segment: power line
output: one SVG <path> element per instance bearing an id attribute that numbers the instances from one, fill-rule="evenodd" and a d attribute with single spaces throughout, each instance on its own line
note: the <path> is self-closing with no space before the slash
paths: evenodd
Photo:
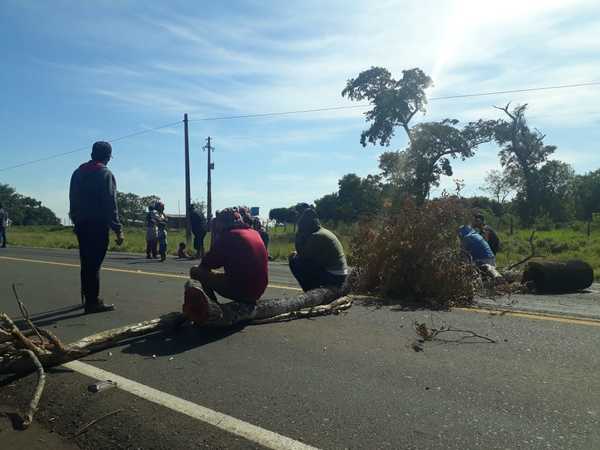
<path id="1" fill-rule="evenodd" d="M 297 110 L 278 112 L 256 113 L 236 115 L 207 117 L 189 120 L 192 122 L 226 120 L 252 118 L 271 117 L 289 115 L 352 109 L 356 109 L 370 107 L 370 104 L 359 104 L 357 105 L 352 105 L 325 107 L 310 109 Z M 600 81 L 592 81 L 592 82 L 538 87 L 486 92 L 467 94 L 460 94 L 428 98 L 428 101 L 435 101 L 455 99 L 488 96 L 515 93 L 542 91 L 571 88 L 600 85 Z"/>
<path id="2" fill-rule="evenodd" d="M 77 148 L 73 150 L 68 151 L 51 155 L 33 160 L 28 161 L 11 166 L 0 168 L 0 172 L 9 170 L 40 162 L 46 161 L 52 159 L 90 149 L 89 143 L 88 145 Z M 108 140 L 108 142 L 112 143 L 120 141 L 129 138 L 165 128 L 170 127 L 181 124 L 183 121 L 174 122 L 147 129 L 142 130 Z"/>
<path id="3" fill-rule="evenodd" d="M 358 105 L 350 105 L 286 111 L 278 112 L 256 113 L 236 115 L 208 117 L 189 120 L 189 122 L 211 121 L 253 118 L 272 117 L 290 115 L 353 109 L 365 108 L 370 106 L 370 104 L 360 104 Z M 430 98 L 429 101 L 435 101 L 489 96 L 506 94 L 553 90 L 600 85 L 600 81 L 593 81 L 579 83 L 526 88 L 466 94 L 460 94 Z M 64 152 L 2 168 L 0 168 L 1 172 L 44 161 L 79 152 L 90 148 L 88 145 L 70 151 Z M 181 121 L 171 123 L 162 125 L 156 127 L 135 132 L 109 140 L 109 142 L 115 142 L 161 129 L 181 124 Z"/>

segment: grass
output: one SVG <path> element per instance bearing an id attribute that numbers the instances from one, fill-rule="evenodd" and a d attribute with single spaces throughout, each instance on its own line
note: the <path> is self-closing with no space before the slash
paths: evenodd
<path id="1" fill-rule="evenodd" d="M 547 258 L 559 260 L 582 259 L 593 266 L 596 279 L 600 280 L 600 225 L 595 224 L 589 238 L 584 224 L 575 223 L 568 227 L 536 232 L 535 243 L 539 254 Z M 78 248 L 77 239 L 70 228 L 51 226 L 11 226 L 7 232 L 9 245 L 51 248 L 60 248 L 73 249 Z M 499 232 L 502 243 L 502 248 L 498 256 L 498 266 L 504 266 L 516 262 L 530 253 L 528 240 L 532 230 L 517 230 L 512 236 L 503 231 Z M 294 249 L 294 229 L 292 224 L 287 226 L 270 229 L 270 239 L 269 252 L 275 260 L 285 260 Z M 114 244 L 114 236 L 111 236 L 110 250 L 138 253 L 145 253 L 145 228 L 125 228 L 125 240 L 124 246 L 118 247 Z M 352 225 L 333 227 L 348 252 L 351 236 L 357 228 Z M 186 240 L 184 230 L 169 230 L 169 254 L 175 254 L 178 243 Z M 210 233 L 205 240 L 205 248 L 210 244 Z"/>

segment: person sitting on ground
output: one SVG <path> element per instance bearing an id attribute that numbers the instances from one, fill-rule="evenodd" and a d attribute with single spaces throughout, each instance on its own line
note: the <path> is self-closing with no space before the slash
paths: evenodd
<path id="1" fill-rule="evenodd" d="M 348 268 L 343 248 L 335 234 L 321 226 L 316 212 L 312 207 L 304 210 L 298 221 L 295 243 L 296 251 L 289 256 L 289 265 L 291 271 L 304 291 L 322 287 L 342 287 L 348 275 Z"/>
<path id="2" fill-rule="evenodd" d="M 498 236 L 496 233 L 489 225 L 485 224 L 485 216 L 481 213 L 474 213 L 473 219 L 472 228 L 482 235 L 489 245 L 494 255 L 496 255 L 500 248 L 500 241 Z"/>
<path id="3" fill-rule="evenodd" d="M 192 232 L 194 236 L 193 246 L 196 251 L 195 257 L 199 259 L 204 256 L 204 240 L 207 233 L 207 221 L 202 210 L 192 203 L 190 206 L 191 213 L 190 214 L 191 226 Z"/>
<path id="4" fill-rule="evenodd" d="M 154 209 L 154 205 L 148 205 L 148 211 L 146 215 L 146 251 L 147 259 L 157 258 L 158 248 L 158 241 L 157 214 Z"/>
<path id="5" fill-rule="evenodd" d="M 167 246 L 168 245 L 167 238 L 167 218 L 164 212 L 165 204 L 161 202 L 157 202 L 155 207 L 157 214 L 158 242 L 160 258 L 160 261 L 163 262 L 166 260 Z"/>
<path id="6" fill-rule="evenodd" d="M 186 252 L 186 246 L 185 242 L 180 242 L 178 247 L 177 254 L 178 258 L 183 259 L 188 259 L 188 256 Z"/>
<path id="7" fill-rule="evenodd" d="M 486 240 L 475 230 L 469 226 L 465 225 L 459 228 L 458 232 L 463 250 L 468 254 L 474 263 L 480 266 L 487 264 L 495 267 L 496 263 L 495 256 Z"/>
<path id="8" fill-rule="evenodd" d="M 216 235 L 209 250 L 197 267 L 192 267 L 190 271 L 190 278 L 200 281 L 204 291 L 209 298 L 217 302 L 216 292 L 221 296 L 237 302 L 253 305 L 260 299 L 268 285 L 268 265 L 267 252 L 259 234 L 245 223 L 236 208 L 228 208 L 216 213 L 212 230 Z M 224 268 L 224 273 L 213 272 L 220 267 Z"/>

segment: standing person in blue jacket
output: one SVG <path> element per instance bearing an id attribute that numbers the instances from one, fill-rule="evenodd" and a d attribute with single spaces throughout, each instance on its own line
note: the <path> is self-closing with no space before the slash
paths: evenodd
<path id="1" fill-rule="evenodd" d="M 74 172 L 71 178 L 69 195 L 70 203 L 70 217 L 74 225 L 74 231 L 79 241 L 81 288 L 86 314 L 113 310 L 115 305 L 107 305 L 99 298 L 100 282 L 100 269 L 109 245 L 109 234 L 110 228 L 115 232 L 117 245 L 122 245 L 124 238 L 122 228 L 119 218 L 117 202 L 117 190 L 115 177 L 107 167 L 112 155 L 112 149 L 110 143 L 101 141 L 93 144 L 91 160 L 81 165 Z"/>
<path id="2" fill-rule="evenodd" d="M 478 265 L 488 264 L 494 266 L 496 265 L 495 255 L 487 242 L 482 235 L 469 226 L 460 226 L 459 231 L 458 231 L 462 247 L 470 256 L 474 262 Z"/>

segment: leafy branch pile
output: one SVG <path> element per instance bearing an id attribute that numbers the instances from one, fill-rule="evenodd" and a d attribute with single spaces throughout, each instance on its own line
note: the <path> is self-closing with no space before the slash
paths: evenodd
<path id="1" fill-rule="evenodd" d="M 457 228 L 469 218 L 469 212 L 458 198 L 447 196 L 418 206 L 410 199 L 404 200 L 400 207 L 382 217 L 362 224 L 352 243 L 352 264 L 357 267 L 358 277 L 356 289 L 360 292 L 369 293 L 388 298 L 406 299 L 430 304 L 440 307 L 469 304 L 473 301 L 479 278 L 476 268 L 465 260 L 461 253 L 457 240 Z"/>

